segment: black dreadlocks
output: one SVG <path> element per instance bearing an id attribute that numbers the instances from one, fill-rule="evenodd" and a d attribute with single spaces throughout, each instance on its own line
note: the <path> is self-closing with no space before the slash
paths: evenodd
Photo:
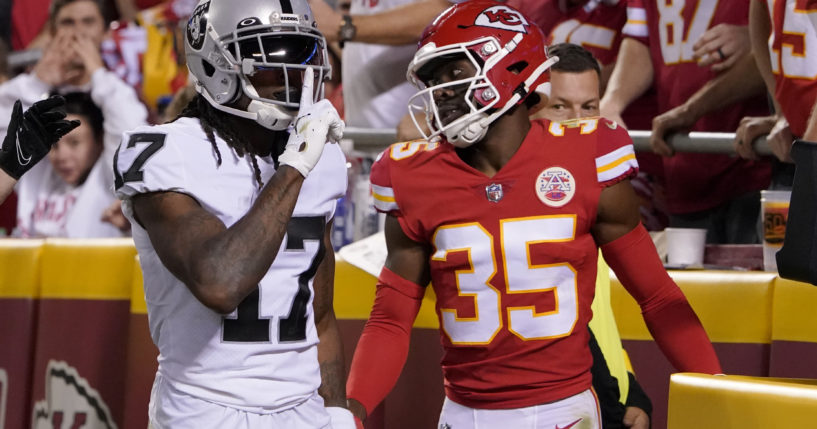
<path id="1" fill-rule="evenodd" d="M 221 165 L 222 157 L 215 140 L 215 134 L 222 138 L 236 153 L 240 157 L 249 154 L 252 163 L 259 188 L 263 186 L 256 155 L 247 138 L 243 136 L 241 130 L 237 129 L 225 118 L 223 113 L 214 108 L 201 94 L 196 95 L 173 121 L 183 117 L 194 117 L 199 119 L 203 130 L 207 136 L 217 157 L 217 165 Z M 278 156 L 283 150 L 288 134 L 284 132 L 275 132 L 273 154 L 275 167 L 278 168 Z"/>

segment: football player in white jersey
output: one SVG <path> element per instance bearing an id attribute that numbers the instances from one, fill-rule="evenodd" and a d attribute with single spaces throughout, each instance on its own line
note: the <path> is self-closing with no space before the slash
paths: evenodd
<path id="1" fill-rule="evenodd" d="M 159 365 L 151 396 L 149 417 L 152 428 L 354 428 L 354 420 L 345 408 L 345 370 L 341 344 L 332 305 L 334 259 L 329 236 L 337 199 L 346 192 L 345 158 L 335 142 L 341 137 L 344 125 L 329 102 L 322 99 L 322 83 L 330 73 L 324 37 L 318 32 L 306 0 L 201 0 L 189 21 L 185 39 L 187 62 L 198 93 L 177 120 L 160 126 L 139 128 L 124 136 L 115 161 L 116 189 L 131 224 L 143 272 L 151 335 L 160 350 Z"/>

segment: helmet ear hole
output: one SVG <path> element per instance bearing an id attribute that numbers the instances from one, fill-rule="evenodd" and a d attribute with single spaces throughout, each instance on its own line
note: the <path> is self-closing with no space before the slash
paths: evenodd
<path id="1" fill-rule="evenodd" d="M 515 74 L 520 74 L 524 69 L 528 67 L 528 62 L 526 61 L 519 61 L 515 63 L 514 63 L 507 67 L 507 70 Z"/>
<path id="2" fill-rule="evenodd" d="M 211 77 L 214 75 L 215 71 L 215 67 L 212 65 L 207 61 L 203 59 L 201 60 L 202 64 L 203 70 L 205 74 L 207 77 Z"/>

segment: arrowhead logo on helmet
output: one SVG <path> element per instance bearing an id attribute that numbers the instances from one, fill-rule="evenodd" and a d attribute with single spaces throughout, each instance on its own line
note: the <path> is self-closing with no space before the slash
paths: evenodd
<path id="1" fill-rule="evenodd" d="M 506 6 L 494 6 L 483 11 L 475 20 L 474 25 L 495 28 L 523 33 L 527 33 L 527 29 L 528 23 L 522 14 Z"/>

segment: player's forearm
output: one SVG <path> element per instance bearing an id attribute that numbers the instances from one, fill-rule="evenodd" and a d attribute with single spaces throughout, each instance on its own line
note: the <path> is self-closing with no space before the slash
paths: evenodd
<path id="1" fill-rule="evenodd" d="M 763 79 L 768 93 L 774 95 L 776 85 L 773 73 L 772 73 L 770 56 L 767 44 L 771 29 L 768 11 L 765 4 L 758 1 L 752 1 L 750 5 L 750 23 L 749 27 L 752 52 L 757 68 Z"/>
<path id="2" fill-rule="evenodd" d="M 452 4 L 446 0 L 422 0 L 417 2 L 413 2 L 378 14 L 370 15 L 353 15 L 352 21 L 357 30 L 354 42 L 385 44 L 390 45 L 398 45 L 416 43 L 419 39 L 424 29 L 444 10 Z"/>
<path id="3" fill-rule="evenodd" d="M 616 64 L 611 75 L 601 102 L 602 113 L 620 115 L 627 107 L 633 101 L 649 89 L 653 82 L 654 72 L 648 46 L 632 38 L 625 38 L 622 42 Z"/>
<path id="4" fill-rule="evenodd" d="M 708 82 L 690 98 L 684 105 L 690 116 L 696 119 L 751 97 L 766 94 L 766 85 L 751 54 L 745 54 L 735 65 Z"/>
<path id="5" fill-rule="evenodd" d="M 319 340 L 318 349 L 318 355 L 321 377 L 321 385 L 318 392 L 324 399 L 325 407 L 341 407 L 346 408 L 346 393 L 345 388 L 346 376 L 342 342 L 334 313 L 324 316 L 317 326 Z"/>
<path id="6" fill-rule="evenodd" d="M 276 257 L 294 209 L 304 177 L 297 170 L 283 165 L 271 178 L 247 214 L 229 228 L 208 238 L 195 247 L 188 272 L 189 278 L 201 295 L 211 294 L 218 297 L 219 306 L 222 312 L 230 312 L 257 287 Z"/>

